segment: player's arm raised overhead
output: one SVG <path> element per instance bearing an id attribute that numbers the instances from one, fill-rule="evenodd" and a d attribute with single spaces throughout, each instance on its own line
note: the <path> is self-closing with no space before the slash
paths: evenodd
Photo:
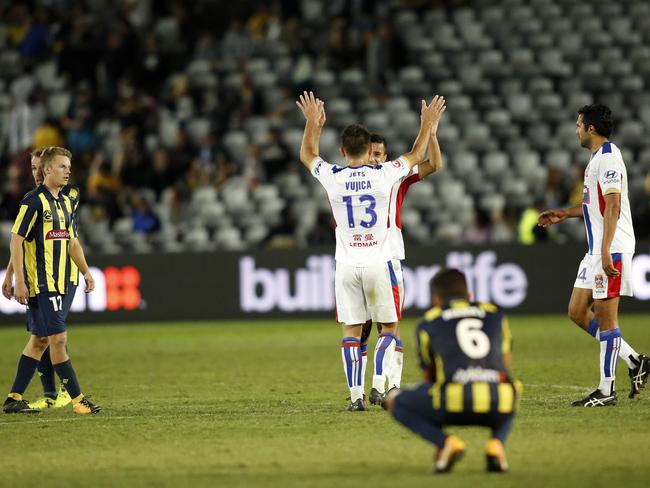
<path id="1" fill-rule="evenodd" d="M 432 100 L 431 104 L 427 105 L 425 100 L 421 100 L 421 121 L 419 131 L 411 151 L 401 156 L 402 159 L 406 161 L 407 166 L 411 168 L 416 165 L 420 164 L 424 159 L 426 154 L 427 146 L 429 142 L 431 129 L 433 125 L 438 123 L 442 115 L 446 108 L 444 97 L 437 95 Z"/>
<path id="2" fill-rule="evenodd" d="M 420 180 L 429 175 L 438 171 L 442 168 L 442 156 L 439 144 L 437 138 L 437 131 L 440 119 L 439 117 L 433 124 L 431 128 L 427 152 L 429 158 L 418 165 L 418 172 L 420 176 Z"/>
<path id="3" fill-rule="evenodd" d="M 304 166 L 311 171 L 314 160 L 319 156 L 319 142 L 322 128 L 326 120 L 323 100 L 315 98 L 313 92 L 307 93 L 305 90 L 296 103 L 304 115 L 306 120 L 300 152 L 300 159 Z"/>
<path id="4" fill-rule="evenodd" d="M 539 215 L 538 220 L 538 226 L 547 227 L 565 220 L 568 218 L 577 218 L 583 216 L 582 207 L 581 204 L 569 208 L 546 210 Z"/>

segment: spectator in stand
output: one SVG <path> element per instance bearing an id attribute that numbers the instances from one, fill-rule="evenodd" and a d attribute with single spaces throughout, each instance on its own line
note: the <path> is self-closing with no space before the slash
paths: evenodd
<path id="1" fill-rule="evenodd" d="M 319 212 L 315 228 L 310 232 L 307 238 L 307 242 L 309 246 L 326 246 L 335 244 L 335 234 L 332 216 L 330 212 Z"/>
<path id="2" fill-rule="evenodd" d="M 269 134 L 269 142 L 262 147 L 260 157 L 266 176 L 266 181 L 272 181 L 277 175 L 286 171 L 291 163 L 291 154 L 287 144 L 283 141 L 281 129 L 276 128 L 272 128 Z"/>
<path id="3" fill-rule="evenodd" d="M 151 182 L 151 188 L 156 192 L 156 196 L 159 198 L 165 189 L 174 186 L 175 180 L 170 167 L 169 154 L 165 149 L 159 148 L 153 153 L 153 162 Z"/>
<path id="4" fill-rule="evenodd" d="M 60 146 L 63 145 L 63 137 L 58 123 L 53 118 L 48 118 L 34 131 L 33 136 L 32 147 L 36 148 Z"/>
<path id="5" fill-rule="evenodd" d="M 492 224 L 493 224 L 491 215 L 484 209 L 478 206 L 475 210 L 475 219 L 471 226 L 466 231 L 463 237 L 464 241 L 475 244 L 486 244 L 492 242 Z"/>
<path id="6" fill-rule="evenodd" d="M 133 199 L 133 206 L 134 210 L 132 215 L 134 232 L 149 234 L 157 232 L 160 228 L 160 219 L 154 211 L 150 202 L 145 198 L 136 194 Z"/>
<path id="7" fill-rule="evenodd" d="M 91 207 L 95 207 L 103 209 L 102 213 L 106 215 L 111 222 L 120 216 L 118 201 L 119 194 L 122 189 L 122 185 L 118 176 L 112 171 L 110 163 L 103 161 L 101 157 L 98 157 L 92 166 L 86 185 L 88 196 L 88 203 Z"/>

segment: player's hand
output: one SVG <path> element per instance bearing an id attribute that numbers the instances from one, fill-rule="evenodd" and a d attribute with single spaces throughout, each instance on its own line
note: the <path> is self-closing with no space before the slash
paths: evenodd
<path id="1" fill-rule="evenodd" d="M 3 296 L 9 300 L 12 298 L 12 286 L 13 276 L 6 274 L 2 284 L 2 292 Z"/>
<path id="2" fill-rule="evenodd" d="M 95 286 L 95 282 L 94 279 L 91 274 L 88 270 L 83 276 L 86 284 L 85 291 L 85 293 L 90 293 L 94 290 Z"/>
<path id="3" fill-rule="evenodd" d="M 324 107 L 324 103 L 321 99 L 317 99 L 317 103 L 318 103 L 320 108 L 319 117 L 317 123 L 317 127 L 322 128 L 323 127 L 326 121 L 326 115 Z"/>
<path id="4" fill-rule="evenodd" d="M 621 272 L 614 267 L 612 257 L 610 253 L 602 253 L 602 267 L 606 275 L 611 278 L 619 276 Z"/>
<path id="5" fill-rule="evenodd" d="M 421 125 L 427 125 L 431 124 L 431 126 L 435 125 L 437 131 L 437 126 L 443 113 L 446 109 L 444 96 L 435 95 L 429 105 L 427 105 L 425 100 L 421 101 Z"/>
<path id="6" fill-rule="evenodd" d="M 446 103 L 445 99 L 441 95 L 436 102 L 434 97 L 434 100 L 436 104 L 434 108 L 433 122 L 431 127 L 430 136 L 432 137 L 436 137 L 439 124 L 443 114 L 446 109 Z"/>
<path id="7" fill-rule="evenodd" d="M 318 123 L 324 115 L 324 104 L 315 98 L 313 92 L 308 92 L 304 91 L 302 95 L 300 95 L 299 99 L 296 103 L 302 112 L 308 122 Z"/>
<path id="8" fill-rule="evenodd" d="M 547 227 L 554 224 L 561 222 L 567 218 L 567 213 L 562 209 L 557 209 L 555 210 L 547 210 L 541 213 L 538 218 L 537 226 Z"/>
<path id="9" fill-rule="evenodd" d="M 15 286 L 14 293 L 15 300 L 19 303 L 23 305 L 27 305 L 28 301 L 29 293 L 28 289 L 24 281 L 20 282 L 17 282 Z"/>

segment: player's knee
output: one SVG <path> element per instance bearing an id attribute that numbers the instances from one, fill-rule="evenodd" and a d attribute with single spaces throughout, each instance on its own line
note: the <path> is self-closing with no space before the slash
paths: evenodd
<path id="1" fill-rule="evenodd" d="M 575 323 L 580 326 L 583 326 L 587 316 L 587 312 L 580 307 L 578 307 L 572 304 L 569 304 L 568 313 L 568 317 Z"/>
<path id="2" fill-rule="evenodd" d="M 52 348 L 57 350 L 61 349 L 65 349 L 67 342 L 67 335 L 65 334 L 56 334 L 58 335 L 50 336 L 49 339 L 49 344 Z"/>
<path id="3" fill-rule="evenodd" d="M 48 338 L 46 337 L 42 337 L 32 336 L 31 340 L 30 341 L 30 346 L 34 349 L 35 349 L 41 353 L 42 353 L 47 349 L 48 345 Z"/>

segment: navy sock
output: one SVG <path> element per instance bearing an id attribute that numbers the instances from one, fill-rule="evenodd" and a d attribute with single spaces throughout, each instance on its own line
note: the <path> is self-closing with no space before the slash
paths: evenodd
<path id="1" fill-rule="evenodd" d="M 63 363 L 54 364 L 53 367 L 72 399 L 78 397 L 81 393 L 80 387 L 73 367 L 70 360 L 68 360 Z"/>
<path id="2" fill-rule="evenodd" d="M 43 354 L 38 365 L 39 376 L 43 387 L 44 395 L 52 399 L 56 399 L 57 395 L 55 379 L 55 373 L 52 364 L 48 347 Z"/>
<path id="3" fill-rule="evenodd" d="M 441 426 L 437 425 L 429 418 L 423 416 L 416 410 L 411 410 L 406 406 L 399 402 L 395 402 L 392 414 L 395 419 L 406 427 L 426 440 L 434 444 L 439 448 L 443 448 L 447 436 L 443 432 Z"/>
<path id="4" fill-rule="evenodd" d="M 32 378 L 36 371 L 39 361 L 25 355 L 21 355 L 18 365 L 15 379 L 10 393 L 15 393 L 21 395 L 25 392 Z"/>
<path id="5" fill-rule="evenodd" d="M 510 432 L 514 418 L 514 412 L 506 417 L 503 421 L 494 428 L 492 433 L 494 438 L 498 439 L 504 444 Z"/>

